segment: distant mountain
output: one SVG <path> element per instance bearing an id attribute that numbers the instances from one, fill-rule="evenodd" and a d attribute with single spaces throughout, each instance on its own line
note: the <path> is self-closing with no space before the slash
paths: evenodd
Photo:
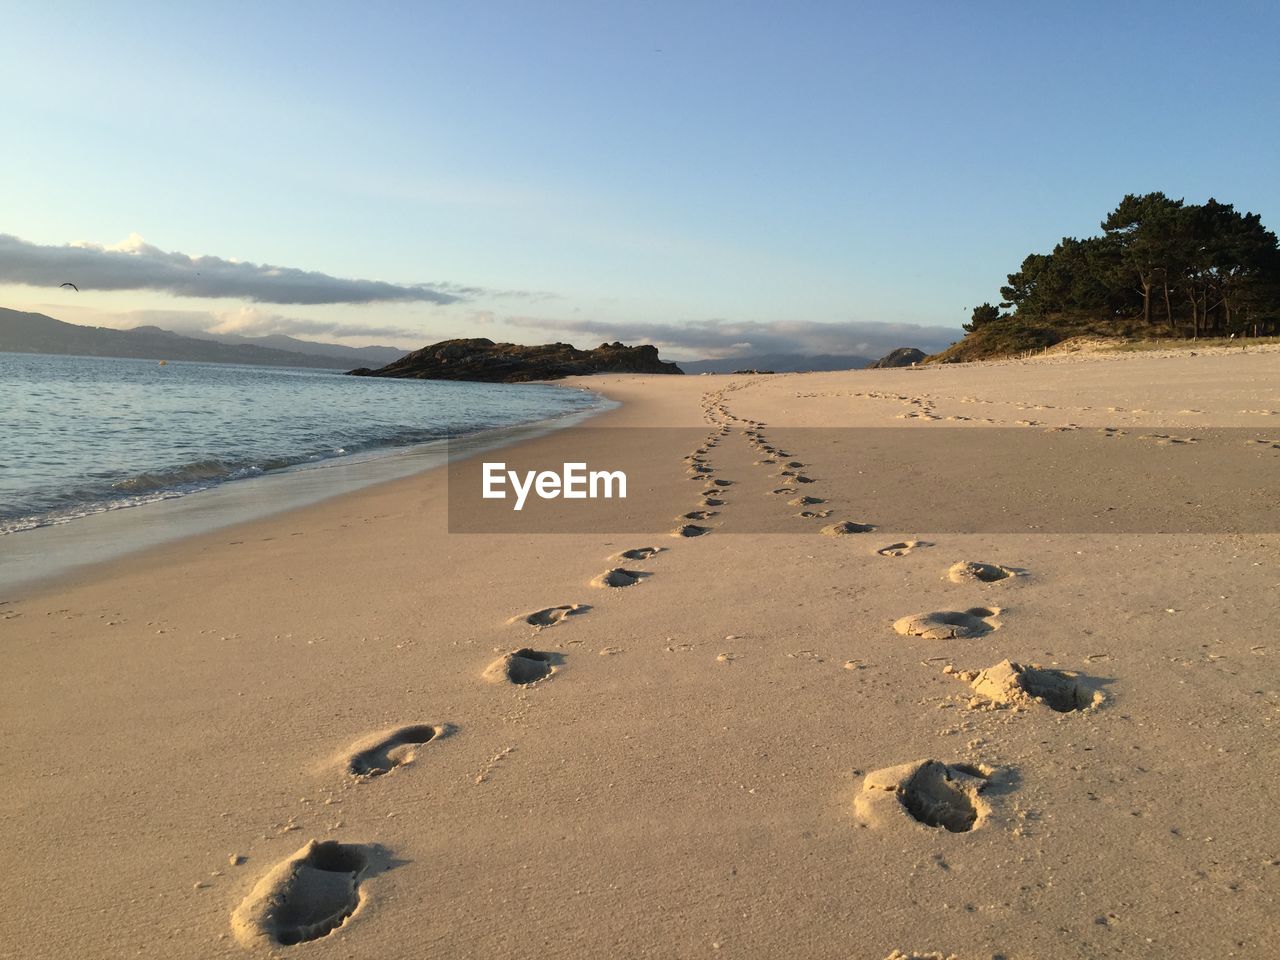
<path id="1" fill-rule="evenodd" d="M 395 347 L 374 345 L 356 348 L 343 345 L 308 341 L 280 334 L 261 336 L 248 336 L 202 332 L 189 335 L 196 338 L 230 344 L 255 346 L 316 356 L 331 357 L 342 361 L 342 366 L 371 365 L 382 366 L 393 362 L 406 355 L 409 351 Z"/>
<path id="2" fill-rule="evenodd" d="M 0 352 L 33 353 L 286 366 L 332 369 L 346 369 L 350 364 L 345 354 L 358 355 L 359 351 L 339 348 L 343 354 L 327 356 L 319 352 L 305 353 L 245 343 L 226 343 L 178 334 L 155 326 L 144 326 L 126 330 L 70 324 L 45 315 L 0 308 Z M 335 345 L 315 344 L 322 350 Z"/>
<path id="3" fill-rule="evenodd" d="M 832 355 L 768 354 L 686 362 L 681 361 L 680 366 L 687 374 L 714 373 L 731 373 L 737 370 L 768 370 L 777 372 L 832 371 L 865 368 L 873 362 L 872 358 L 854 355 Z"/>

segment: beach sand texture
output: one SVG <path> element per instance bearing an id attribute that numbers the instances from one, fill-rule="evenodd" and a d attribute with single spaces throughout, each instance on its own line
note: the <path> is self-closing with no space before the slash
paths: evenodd
<path id="1" fill-rule="evenodd" d="M 895 461 L 892 438 L 930 430 L 943 443 L 984 427 L 1081 433 L 1108 444 L 1114 471 L 1194 468 L 1230 477 L 1280 475 L 1280 438 L 1280 353 L 1247 351 L 776 376 L 602 377 L 578 381 L 624 403 L 590 427 L 696 427 L 700 443 L 679 444 L 691 431 L 565 430 L 531 441 L 548 462 L 609 459 L 641 435 L 670 476 L 628 498 L 652 534 L 447 534 L 446 471 L 436 470 L 133 556 L 0 601 L 4 867 L 0 872 L 0 957 L 614 957 L 981 958 L 1274 956 L 1279 887 L 1280 539 L 1257 516 L 1254 533 L 954 532 L 931 526 L 923 483 L 991 515 L 1035 487 L 1037 463 L 1009 454 L 1003 486 L 974 488 L 947 457 Z M 811 443 L 844 427 L 893 427 L 871 463 L 856 443 Z M 1238 490 L 1238 510 L 1275 509 L 1275 487 Z M 1239 428 L 1230 445 L 1205 440 L 1218 428 Z"/>

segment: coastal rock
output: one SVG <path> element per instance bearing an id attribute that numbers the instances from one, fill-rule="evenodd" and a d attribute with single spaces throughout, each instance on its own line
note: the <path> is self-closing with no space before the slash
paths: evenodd
<path id="1" fill-rule="evenodd" d="M 912 366 L 924 360 L 927 355 L 919 349 L 903 347 L 895 349 L 880 359 L 870 364 L 868 368 L 887 368 Z"/>
<path id="2" fill-rule="evenodd" d="M 659 360 L 657 347 L 650 345 L 627 346 L 619 342 L 604 343 L 592 350 L 580 350 L 565 342 L 534 346 L 495 342 L 486 338 L 448 340 L 427 346 L 379 369 L 360 368 L 350 371 L 349 375 L 493 382 L 525 382 L 599 373 L 638 373 L 679 374 L 683 372 L 676 364 Z"/>

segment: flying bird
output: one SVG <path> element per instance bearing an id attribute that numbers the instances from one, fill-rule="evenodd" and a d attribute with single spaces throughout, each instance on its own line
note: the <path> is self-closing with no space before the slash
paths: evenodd
<path id="1" fill-rule="evenodd" d="M 60 287 L 70 287 L 77 292 L 79 292 L 76 284 L 69 282 L 64 282 L 60 284 Z"/>

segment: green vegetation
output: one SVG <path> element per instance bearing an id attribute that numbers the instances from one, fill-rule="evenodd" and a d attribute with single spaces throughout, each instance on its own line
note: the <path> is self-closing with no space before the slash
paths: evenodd
<path id="1" fill-rule="evenodd" d="M 1280 244 L 1255 213 L 1242 213 L 1211 198 L 1204 204 L 1189 204 L 1158 193 L 1126 196 L 1101 224 L 1103 234 L 1083 239 L 1065 238 L 1048 254 L 1030 254 L 1002 288 L 1000 306 L 985 303 L 973 309 L 964 340 L 931 359 L 942 362 L 1010 354 L 1045 347 L 1074 336 L 1153 338 L 1272 336 L 1280 334 Z"/>

